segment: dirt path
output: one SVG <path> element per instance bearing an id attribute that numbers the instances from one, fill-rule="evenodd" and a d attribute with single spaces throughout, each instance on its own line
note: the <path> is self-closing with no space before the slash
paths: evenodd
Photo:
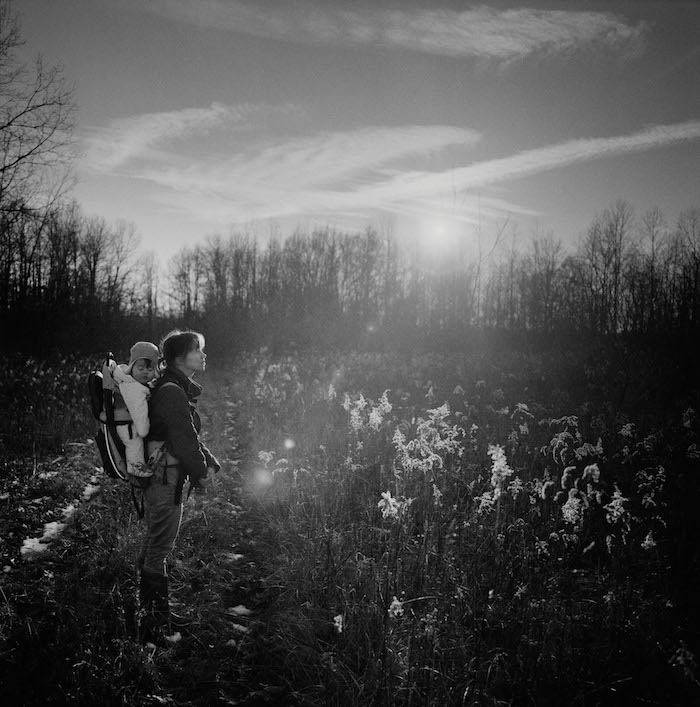
<path id="1" fill-rule="evenodd" d="M 219 474 L 207 499 L 199 510 L 191 499 L 186 505 L 184 520 L 170 575 L 171 599 L 175 609 L 189 620 L 181 642 L 168 650 L 149 651 L 134 640 L 133 609 L 137 584 L 133 564 L 143 528 L 136 518 L 126 483 L 96 476 L 92 448 L 81 448 L 65 464 L 70 467 L 71 496 L 90 486 L 90 491 L 74 509 L 63 531 L 41 544 L 41 553 L 18 558 L 0 577 L 0 679 L 10 704 L 61 704 L 67 702 L 118 704 L 256 704 L 282 699 L 287 705 L 300 702 L 274 678 L 278 658 L 268 628 L 279 590 L 271 578 L 275 561 L 275 536 L 255 499 L 246 494 L 235 461 Z M 40 521 L 32 529 L 20 527 L 36 539 L 42 532 Z M 53 473 L 39 482 L 62 485 Z M 52 471 L 62 469 L 57 461 Z"/>

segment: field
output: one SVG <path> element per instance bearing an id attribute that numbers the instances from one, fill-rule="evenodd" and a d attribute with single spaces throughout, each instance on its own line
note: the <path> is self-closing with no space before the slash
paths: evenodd
<path id="1" fill-rule="evenodd" d="M 154 653 L 134 641 L 134 576 L 132 564 L 141 532 L 126 488 L 98 474 L 83 379 L 92 362 L 77 358 L 49 363 L 6 358 L 0 370 L 3 407 L 0 492 L 0 676 L 7 704 L 262 704 L 309 705 L 700 704 L 698 610 L 699 391 L 680 355 L 610 343 L 562 350 L 524 351 L 485 345 L 463 353 L 306 353 L 274 358 L 265 350 L 213 365 L 202 378 L 205 391 L 200 402 L 207 442 L 225 463 L 203 505 L 189 501 L 171 576 L 172 597 L 192 622 L 175 648 Z"/>

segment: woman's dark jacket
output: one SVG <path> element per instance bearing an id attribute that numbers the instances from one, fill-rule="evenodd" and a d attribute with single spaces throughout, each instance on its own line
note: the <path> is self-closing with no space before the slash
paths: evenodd
<path id="1" fill-rule="evenodd" d="M 165 441 L 167 453 L 176 459 L 168 462 L 176 462 L 179 469 L 175 503 L 180 503 L 184 480 L 189 478 L 191 487 L 195 487 L 200 479 L 206 477 L 208 467 L 219 469 L 220 465 L 216 459 L 200 440 L 201 420 L 196 408 L 196 400 L 202 391 L 201 387 L 177 369 L 168 366 L 156 382 L 149 401 L 150 430 L 148 440 Z"/>

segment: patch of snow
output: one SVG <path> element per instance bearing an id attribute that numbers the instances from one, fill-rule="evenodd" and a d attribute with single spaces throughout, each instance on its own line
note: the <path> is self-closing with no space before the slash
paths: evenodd
<path id="1" fill-rule="evenodd" d="M 232 629 L 241 633 L 247 634 L 250 630 L 246 627 L 242 625 L 235 623 L 231 624 Z"/>
<path id="2" fill-rule="evenodd" d="M 37 554 L 45 552 L 49 546 L 40 542 L 40 538 L 26 538 L 23 542 L 20 552 L 21 556 L 29 558 Z"/>
<path id="3" fill-rule="evenodd" d="M 65 530 L 66 524 L 55 521 L 44 524 L 44 535 L 40 538 L 40 542 L 47 543 L 56 538 Z"/>
<path id="4" fill-rule="evenodd" d="M 83 500 L 90 500 L 90 498 L 100 491 L 100 486 L 96 484 L 88 484 L 85 488 L 82 496 Z"/>
<path id="5" fill-rule="evenodd" d="M 237 605 L 237 606 L 226 609 L 226 613 L 230 615 L 241 616 L 250 616 L 253 612 L 249 609 L 243 605 Z"/>

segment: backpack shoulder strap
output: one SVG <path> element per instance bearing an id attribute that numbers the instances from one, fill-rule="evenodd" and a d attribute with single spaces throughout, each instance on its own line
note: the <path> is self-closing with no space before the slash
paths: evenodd
<path id="1" fill-rule="evenodd" d="M 163 376 L 157 380 L 153 387 L 151 391 L 151 395 L 152 397 L 159 391 L 166 386 L 171 385 L 181 389 L 181 387 L 178 383 Z"/>

